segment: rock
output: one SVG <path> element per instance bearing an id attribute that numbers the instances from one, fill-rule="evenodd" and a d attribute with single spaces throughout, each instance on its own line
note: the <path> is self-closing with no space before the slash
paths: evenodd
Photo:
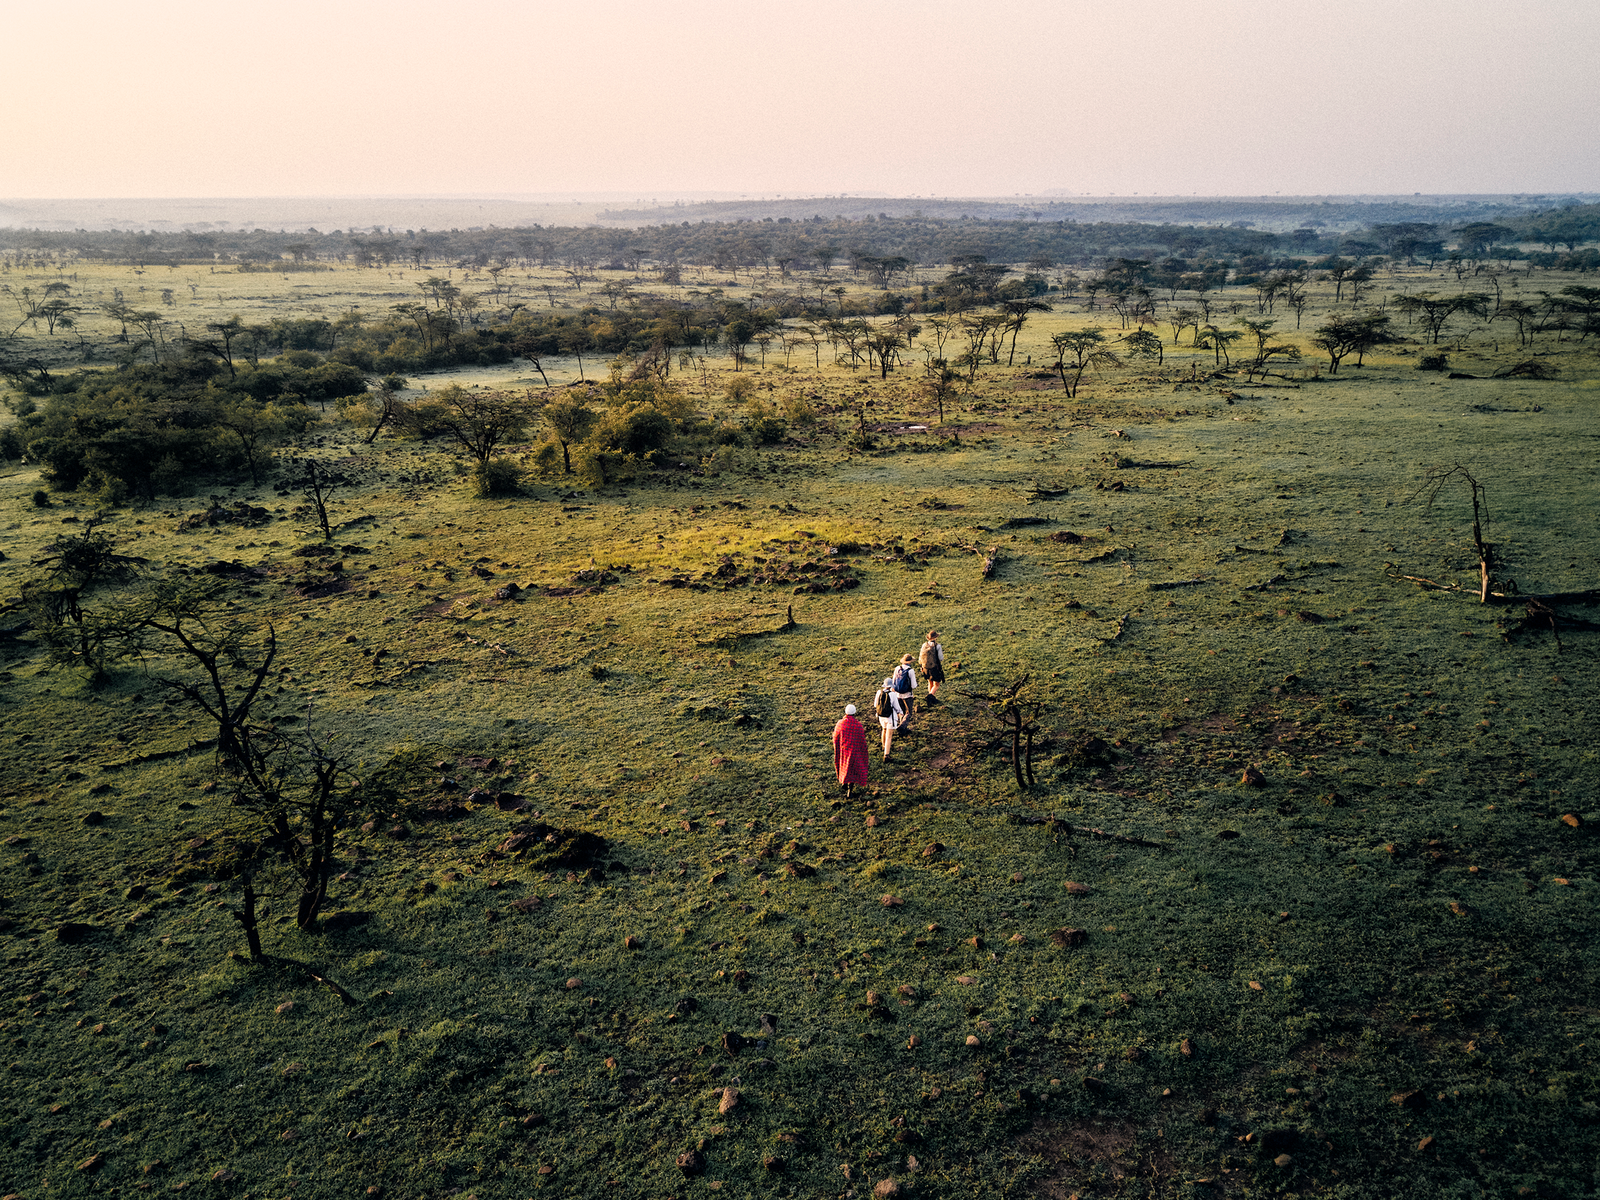
<path id="1" fill-rule="evenodd" d="M 1428 1109 L 1429 1103 L 1427 1095 L 1420 1090 L 1409 1090 L 1391 1095 L 1390 1102 L 1413 1112 L 1420 1112 Z"/>
<path id="2" fill-rule="evenodd" d="M 1179 1047 L 1180 1054 L 1186 1058 L 1193 1057 L 1195 1052 L 1193 1044 L 1190 1039 L 1186 1038 L 1180 1042 Z"/>
<path id="3" fill-rule="evenodd" d="M 927 845 L 922 852 L 922 857 L 929 859 L 935 858 L 944 852 L 946 848 L 944 844 L 936 841 Z"/>
<path id="4" fill-rule="evenodd" d="M 1067 881 L 1063 886 L 1069 895 L 1078 896 L 1082 896 L 1090 894 L 1091 890 L 1087 885 L 1071 881 Z"/>
<path id="5" fill-rule="evenodd" d="M 1458 916 L 1465 916 L 1469 914 L 1469 907 L 1460 902 L 1452 900 L 1448 906 L 1451 912 Z"/>
<path id="6" fill-rule="evenodd" d="M 873 990 L 866 991 L 866 1003 L 871 1006 L 877 1006 L 883 1003 L 883 998 L 881 994 Z"/>
<path id="7" fill-rule="evenodd" d="M 1433 1143 L 1435 1139 L 1430 1135 L 1420 1139 L 1416 1147 L 1418 1151 L 1423 1151 L 1429 1148 Z"/>
<path id="8" fill-rule="evenodd" d="M 1248 982 L 1248 986 L 1251 990 L 1258 991 L 1264 991 L 1263 986 L 1259 981 L 1252 980 Z"/>
<path id="9" fill-rule="evenodd" d="M 223 1183 L 231 1182 L 239 1178 L 238 1173 L 227 1168 L 219 1168 L 210 1177 L 211 1181 Z"/>
<path id="10" fill-rule="evenodd" d="M 738 1106 L 741 1100 L 741 1093 L 738 1088 L 730 1086 L 723 1090 L 718 1106 L 719 1114 L 725 1115 Z"/>
<path id="11" fill-rule="evenodd" d="M 545 1117 L 541 1114 L 536 1114 L 530 1113 L 521 1118 L 520 1124 L 525 1128 L 529 1129 L 538 1127 L 545 1123 Z"/>
<path id="12" fill-rule="evenodd" d="M 1251 787 L 1260 787 L 1265 785 L 1267 780 L 1264 774 L 1256 767 L 1250 766 L 1243 771 L 1240 780 L 1241 784 Z"/>
<path id="13" fill-rule="evenodd" d="M 687 1177 L 699 1176 L 705 1170 L 705 1158 L 698 1150 L 690 1150 L 678 1155 L 676 1159 L 676 1167 Z"/>
<path id="14" fill-rule="evenodd" d="M 95 929 L 91 925 L 75 922 L 64 922 L 55 930 L 55 940 L 67 944 L 78 944 L 85 940 Z"/>
<path id="15" fill-rule="evenodd" d="M 582 987 L 582 982 L 580 978 L 576 977 L 572 977 L 566 980 L 565 987 L 569 990 L 576 989 Z"/>
<path id="16" fill-rule="evenodd" d="M 1578 828 L 1582 826 L 1583 820 L 1579 815 L 1572 813 L 1566 813 L 1559 818 L 1560 822 L 1572 828 Z"/>
<path id="17" fill-rule="evenodd" d="M 984 944 L 981 936 L 976 935 L 966 940 L 964 944 L 966 944 L 977 950 L 981 950 Z"/>
<path id="18" fill-rule="evenodd" d="M 914 986 L 906 984 L 898 985 L 896 990 L 897 994 L 908 999 L 914 1000 L 917 996 L 917 992 Z"/>
<path id="19" fill-rule="evenodd" d="M 1293 1160 L 1292 1156 L 1287 1153 L 1283 1153 L 1274 1158 L 1275 1165 L 1281 1168 L 1287 1168 L 1292 1164 Z"/>
<path id="20" fill-rule="evenodd" d="M 105 1164 L 107 1156 L 102 1152 L 97 1152 L 76 1165 L 76 1170 L 80 1172 L 91 1173 L 98 1170 Z"/>
<path id="21" fill-rule="evenodd" d="M 295 1006 L 293 999 L 282 1003 L 277 1006 L 274 1011 L 278 1014 L 284 1014 L 292 1011 Z"/>
<path id="22" fill-rule="evenodd" d="M 1081 928 L 1062 927 L 1051 932 L 1050 939 L 1053 945 L 1058 948 L 1067 948 L 1074 947 L 1084 944 L 1087 940 L 1087 932 Z"/>
<path id="23" fill-rule="evenodd" d="M 396 824 L 389 829 L 389 835 L 396 840 L 404 840 L 409 837 L 409 830 L 404 824 Z"/>
<path id="24" fill-rule="evenodd" d="M 768 1155 L 763 1157 L 762 1163 L 764 1170 L 775 1172 L 780 1171 L 786 1166 L 785 1161 L 782 1157 Z"/>
<path id="25" fill-rule="evenodd" d="M 898 1182 L 894 1178 L 890 1177 L 882 1180 L 874 1186 L 873 1195 L 879 1198 L 895 1197 L 901 1194 Z"/>
<path id="26" fill-rule="evenodd" d="M 726 1031 L 721 1040 L 722 1049 L 731 1056 L 737 1057 L 740 1052 L 749 1042 L 742 1035 L 735 1031 Z"/>
<path id="27" fill-rule="evenodd" d="M 758 1016 L 761 1032 L 764 1036 L 771 1037 L 776 1036 L 779 1018 L 775 1014 L 763 1013 Z"/>
<path id="28" fill-rule="evenodd" d="M 86 826 L 97 826 L 103 824 L 106 819 L 105 814 L 97 810 L 91 810 L 80 819 L 81 823 Z"/>
<path id="29" fill-rule="evenodd" d="M 633 935 L 625 935 L 623 942 L 624 948 L 630 950 L 635 950 L 641 947 L 640 939 Z"/>
<path id="30" fill-rule="evenodd" d="M 980 1040 L 976 1035 L 968 1034 L 965 1040 L 965 1044 L 969 1047 L 977 1047 L 981 1045 Z"/>
<path id="31" fill-rule="evenodd" d="M 921 1038 L 917 1035 L 912 1035 L 908 1038 L 907 1045 L 907 1049 L 914 1049 L 918 1047 L 922 1044 Z"/>
<path id="32" fill-rule="evenodd" d="M 877 815 L 868 815 L 865 822 L 866 826 L 870 828 L 876 827 L 881 823 Z"/>
<path id="33" fill-rule="evenodd" d="M 288 1077 L 298 1074 L 304 1070 L 303 1064 L 298 1062 L 292 1062 L 285 1067 L 281 1073 L 283 1076 Z"/>
<path id="34" fill-rule="evenodd" d="M 886 894 L 880 898 L 880 903 L 885 907 L 899 907 L 903 905 L 903 901 L 898 897 L 891 894 Z"/>
<path id="35" fill-rule="evenodd" d="M 1024 878 L 1021 873 L 1014 873 L 1010 878 L 1010 882 L 1016 884 L 1022 883 Z"/>
<path id="36" fill-rule="evenodd" d="M 297 1139 L 297 1134 L 295 1130 L 290 1129 L 282 1132 L 279 1136 L 280 1142 L 290 1142 Z"/>
<path id="37" fill-rule="evenodd" d="M 958 976 L 955 981 L 960 985 L 967 986 L 975 985 L 978 982 L 976 978 L 969 976 Z"/>

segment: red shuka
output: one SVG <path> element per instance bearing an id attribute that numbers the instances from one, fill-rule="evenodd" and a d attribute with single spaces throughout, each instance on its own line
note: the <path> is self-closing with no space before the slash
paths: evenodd
<path id="1" fill-rule="evenodd" d="M 833 732 L 834 757 L 838 778 L 841 785 L 864 784 L 868 781 L 869 764 L 867 739 L 861 723 L 853 716 L 845 716 L 837 723 Z"/>

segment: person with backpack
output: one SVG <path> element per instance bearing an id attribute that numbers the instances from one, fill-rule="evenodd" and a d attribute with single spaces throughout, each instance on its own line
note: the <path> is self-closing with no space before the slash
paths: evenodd
<path id="1" fill-rule="evenodd" d="M 882 733 L 883 760 L 889 761 L 891 756 L 893 733 L 905 724 L 909 711 L 908 703 L 894 687 L 894 675 L 884 679 L 874 698 L 874 707 Z"/>
<path id="2" fill-rule="evenodd" d="M 904 654 L 890 677 L 892 689 L 904 704 L 905 712 L 901 725 L 907 725 L 914 714 L 914 696 L 917 682 L 912 655 Z"/>
<path id="3" fill-rule="evenodd" d="M 834 763 L 838 779 L 847 800 L 851 798 L 854 785 L 867 783 L 869 776 L 869 752 L 864 730 L 856 715 L 856 705 L 845 706 L 844 715 L 837 723 L 833 732 Z"/>
<path id="4" fill-rule="evenodd" d="M 935 698 L 940 685 L 944 682 L 944 664 L 942 646 L 939 642 L 938 630 L 928 630 L 927 640 L 920 649 L 919 662 L 927 682 L 927 694 L 930 703 L 936 703 Z"/>

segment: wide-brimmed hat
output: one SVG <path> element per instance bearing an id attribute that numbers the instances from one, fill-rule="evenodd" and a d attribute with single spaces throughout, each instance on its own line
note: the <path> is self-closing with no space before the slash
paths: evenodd
<path id="1" fill-rule="evenodd" d="M 912 665 L 915 661 L 914 657 L 909 653 L 905 653 L 900 661 L 902 665 Z"/>

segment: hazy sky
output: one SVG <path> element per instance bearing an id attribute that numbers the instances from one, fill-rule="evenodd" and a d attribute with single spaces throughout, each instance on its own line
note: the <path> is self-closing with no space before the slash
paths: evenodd
<path id="1" fill-rule="evenodd" d="M 269 5 L 220 5 L 211 0 L 82 0 L 74 5 L 20 5 L 6 16 L 6 74 L 13 105 L 0 156 L 0 197 L 231 196 L 506 193 L 881 192 L 898 195 L 1117 194 L 1268 194 L 1600 191 L 1600 4 L 1593 0 L 1017 0 L 984 3 L 818 0 L 764 5 L 742 0 L 485 0 L 457 6 L 411 0 L 281 0 Z"/>

